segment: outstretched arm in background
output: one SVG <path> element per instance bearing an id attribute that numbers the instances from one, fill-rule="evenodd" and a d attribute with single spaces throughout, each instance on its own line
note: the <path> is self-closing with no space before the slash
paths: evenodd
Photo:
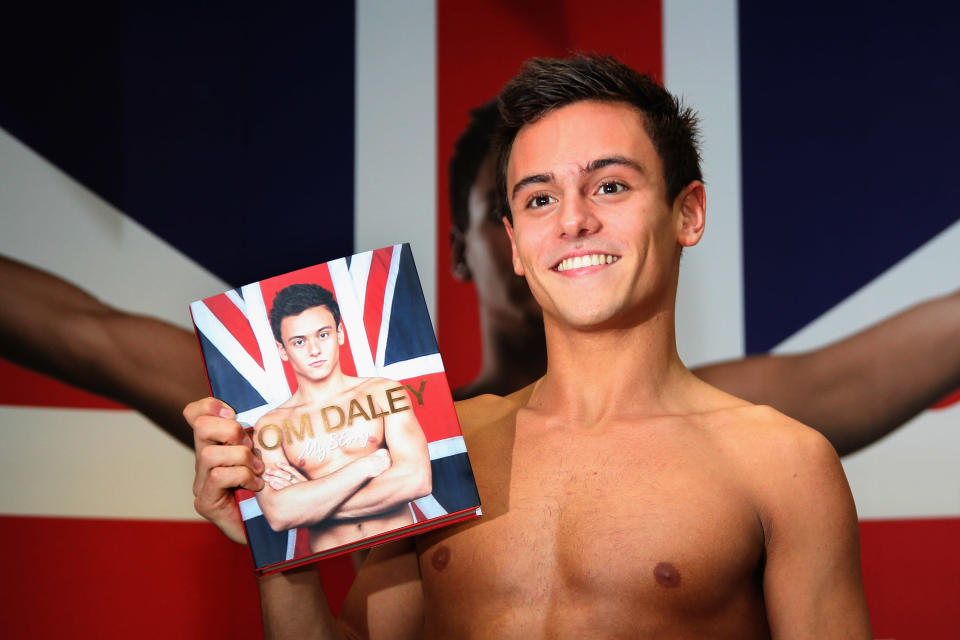
<path id="1" fill-rule="evenodd" d="M 106 305 L 79 288 L 53 275 L 0 256 L 0 357 L 87 390 L 116 400 L 140 412 L 187 446 L 193 445 L 193 435 L 183 419 L 182 408 L 192 399 L 209 393 L 195 336 L 191 332 L 154 318 L 121 312 Z"/>
<path id="2" fill-rule="evenodd" d="M 725 391 L 754 403 L 769 405 L 790 416 L 817 429 L 827 437 L 841 455 L 857 450 L 884 436 L 953 391 L 960 388 L 960 292 L 918 304 L 847 338 L 813 351 L 794 355 L 762 355 L 698 368 L 694 372 L 703 380 Z"/>

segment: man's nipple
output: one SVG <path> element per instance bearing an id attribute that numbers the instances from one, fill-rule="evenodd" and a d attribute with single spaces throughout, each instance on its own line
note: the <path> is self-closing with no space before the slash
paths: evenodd
<path id="1" fill-rule="evenodd" d="M 431 555 L 431 564 L 436 571 L 442 571 L 447 567 L 451 555 L 449 547 L 442 545 Z"/>
<path id="2" fill-rule="evenodd" d="M 666 562 L 659 562 L 654 568 L 653 572 L 656 582 L 661 586 L 668 588 L 680 587 L 681 577 L 680 572 L 673 564 Z"/>

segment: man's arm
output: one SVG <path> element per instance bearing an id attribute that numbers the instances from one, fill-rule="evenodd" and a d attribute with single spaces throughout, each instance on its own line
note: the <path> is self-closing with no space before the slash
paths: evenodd
<path id="1" fill-rule="evenodd" d="M 425 436 L 412 407 L 414 403 L 405 390 L 408 410 L 392 413 L 384 417 L 384 434 L 392 463 L 389 469 L 377 476 L 351 496 L 333 513 L 332 517 L 338 519 L 356 518 L 379 514 L 427 495 L 432 491 L 432 475 L 429 453 Z"/>
<path id="2" fill-rule="evenodd" d="M 71 284 L 53 275 L 0 256 L 0 357 L 87 390 L 121 402 L 140 412 L 184 444 L 193 445 L 193 435 L 183 420 L 182 408 L 189 400 L 209 393 L 195 336 L 190 332 L 157 319 L 125 313 L 112 308 Z"/>
<path id="3" fill-rule="evenodd" d="M 761 520 L 765 540 L 764 597 L 772 636 L 776 638 L 868 639 L 872 637 L 861 578 L 857 518 L 853 499 L 836 452 L 821 435 L 767 409 L 762 409 L 773 417 L 766 426 L 773 434 L 760 441 L 774 444 L 763 451 L 764 461 L 756 470 L 754 483 L 761 496 Z"/>
<path id="4" fill-rule="evenodd" d="M 281 447 L 270 450 L 255 449 L 267 470 L 290 469 L 297 481 L 278 490 L 268 478 L 265 487 L 255 496 L 269 525 L 276 531 L 284 531 L 303 526 L 316 524 L 328 518 L 346 500 L 368 481 L 384 473 L 391 464 L 390 456 L 384 448 L 360 458 L 321 478 L 307 479 L 291 468 Z M 265 418 L 255 425 L 254 434 L 255 440 L 261 426 L 271 421 Z"/>
<path id="5" fill-rule="evenodd" d="M 260 587 L 266 638 L 370 638 L 374 640 L 417 638 L 422 635 L 422 594 L 417 560 L 411 538 L 374 549 L 355 581 L 343 609 L 341 624 L 335 623 L 326 602 L 317 571 L 313 566 L 260 578 Z M 250 439 L 225 404 L 211 397 L 189 404 L 183 412 L 195 435 L 196 473 L 194 482 L 195 506 L 199 514 L 216 524 L 232 540 L 243 543 L 245 536 L 239 511 L 232 490 L 239 486 L 256 492 L 263 487 L 262 474 L 265 466 L 253 453 Z"/>
<path id="6" fill-rule="evenodd" d="M 856 450 L 886 435 L 960 386 L 960 291 L 910 308 L 848 338 L 811 352 L 794 355 L 764 355 L 698 368 L 693 372 L 703 380 L 727 392 L 757 404 L 768 405 L 824 433 L 841 456 Z"/>

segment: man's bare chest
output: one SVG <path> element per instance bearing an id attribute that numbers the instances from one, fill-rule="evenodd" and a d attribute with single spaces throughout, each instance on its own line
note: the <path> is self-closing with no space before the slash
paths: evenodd
<path id="1" fill-rule="evenodd" d="M 754 580 L 762 554 L 762 533 L 748 495 L 728 461 L 688 439 L 637 438 L 617 431 L 592 434 L 514 434 L 512 442 L 469 443 L 485 515 L 478 521 L 423 540 L 421 562 L 426 593 L 469 584 L 472 598 L 505 604 L 516 598 L 549 607 L 578 595 L 584 601 L 611 599 L 635 604 L 666 598 L 680 607 L 709 606 L 718 593 L 735 592 Z"/>
<path id="2" fill-rule="evenodd" d="M 291 411 L 259 429 L 258 438 L 266 448 L 280 448 L 291 465 L 299 469 L 309 477 L 314 478 L 330 473 L 356 457 L 365 454 L 382 445 L 384 438 L 383 416 L 376 406 L 368 413 L 356 407 L 351 415 L 344 409 L 360 406 L 355 398 L 347 398 L 342 409 L 338 403 L 319 408 L 306 408 Z"/>

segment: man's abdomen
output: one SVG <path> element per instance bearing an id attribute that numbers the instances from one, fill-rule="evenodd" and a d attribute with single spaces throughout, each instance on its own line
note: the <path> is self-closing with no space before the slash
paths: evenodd
<path id="1" fill-rule="evenodd" d="M 321 551 L 351 543 L 405 526 L 413 524 L 414 520 L 409 506 L 405 504 L 392 511 L 374 516 L 345 520 L 328 520 L 309 528 L 311 549 L 315 552 Z"/>

